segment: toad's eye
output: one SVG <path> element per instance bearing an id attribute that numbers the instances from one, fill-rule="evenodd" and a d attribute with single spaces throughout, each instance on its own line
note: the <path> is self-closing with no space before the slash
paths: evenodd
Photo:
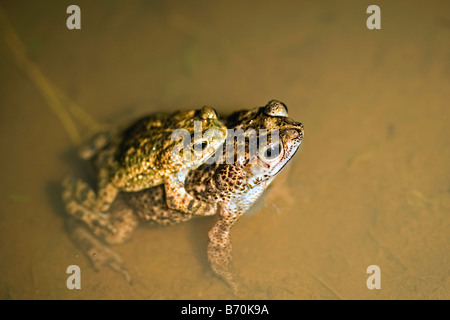
<path id="1" fill-rule="evenodd" d="M 279 144 L 276 144 L 276 145 L 269 147 L 265 150 L 264 154 L 265 158 L 270 159 L 276 158 L 280 153 L 281 149 Z"/>
<path id="2" fill-rule="evenodd" d="M 194 151 L 198 151 L 198 152 L 202 151 L 206 149 L 208 145 L 208 141 L 204 140 L 199 142 L 198 142 L 193 145 L 193 147 Z"/>
<path id="3" fill-rule="evenodd" d="M 275 143 L 273 144 L 268 146 L 264 148 L 260 151 L 260 157 L 262 161 L 266 162 L 270 162 L 275 160 L 281 155 L 282 151 L 282 145 L 279 143 Z"/>

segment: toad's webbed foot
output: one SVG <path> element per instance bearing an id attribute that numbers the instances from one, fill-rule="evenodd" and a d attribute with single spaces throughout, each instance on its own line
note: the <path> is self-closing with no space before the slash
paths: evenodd
<path id="1" fill-rule="evenodd" d="M 232 268 L 232 264 L 231 243 L 227 244 L 229 245 L 222 246 L 212 242 L 211 241 L 208 245 L 207 251 L 208 259 L 210 263 L 211 267 L 215 273 L 225 281 L 230 287 L 235 295 L 238 293 L 238 286 L 237 286 Z"/>
<path id="2" fill-rule="evenodd" d="M 71 238 L 78 247 L 83 250 L 84 253 L 87 254 L 95 269 L 98 270 L 104 267 L 108 267 L 121 274 L 130 285 L 132 284 L 132 278 L 125 266 L 121 257 L 107 246 L 99 241 L 93 234 L 89 232 L 84 225 L 73 219 L 69 219 L 67 225 L 68 231 Z"/>

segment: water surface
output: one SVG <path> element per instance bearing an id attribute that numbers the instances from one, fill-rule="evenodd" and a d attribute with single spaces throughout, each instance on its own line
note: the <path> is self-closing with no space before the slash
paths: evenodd
<path id="1" fill-rule="evenodd" d="M 68 1 L 38 1 L 15 1 L 1 5 L 25 45 L 29 56 L 51 82 L 98 121 L 118 124 L 150 112 L 210 105 L 223 114 L 239 109 L 263 105 L 272 98 L 288 104 L 290 116 L 305 125 L 305 140 L 286 173 L 276 179 L 261 201 L 234 226 L 233 235 L 235 270 L 245 290 L 244 299 L 450 299 L 450 129 L 450 22 L 448 1 L 376 1 L 381 9 L 381 30 L 366 29 L 368 1 L 264 1 L 257 5 L 238 1 L 215 3 L 204 1 L 175 2 L 153 1 L 78 1 L 82 17 L 82 30 L 66 29 Z M 61 180 L 68 174 L 88 178 L 87 165 L 76 158 L 68 133 L 28 75 L 16 66 L 4 41 L 0 42 L 0 227 L 0 298 L 7 299 L 214 299 L 233 298 L 229 289 L 210 271 L 206 257 L 207 232 L 215 218 L 198 219 L 172 228 L 138 230 L 131 241 L 116 247 L 136 281 L 132 287 L 110 269 L 95 272 L 87 258 L 71 243 L 64 229 L 64 212 L 59 196 Z M 66 289 L 66 268 L 74 263 L 82 269 L 82 290 Z M 378 265 L 381 270 L 381 290 L 369 290 L 366 285 L 368 265 Z"/>

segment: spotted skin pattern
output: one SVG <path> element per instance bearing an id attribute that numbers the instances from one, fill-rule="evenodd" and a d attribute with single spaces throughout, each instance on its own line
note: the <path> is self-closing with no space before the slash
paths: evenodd
<path id="1" fill-rule="evenodd" d="M 186 214 L 201 215 L 214 215 L 217 209 L 216 204 L 199 201 L 186 192 L 184 186 L 185 178 L 189 171 L 195 169 L 203 163 L 219 148 L 226 138 L 227 130 L 226 126 L 219 121 L 214 110 L 205 106 L 200 110 L 178 111 L 171 114 L 165 113 L 157 113 L 140 119 L 120 132 L 99 134 L 80 149 L 80 156 L 85 159 L 91 159 L 97 169 L 97 192 L 82 180 L 69 177 L 64 180 L 62 197 L 68 213 L 76 219 L 82 221 L 95 233 L 99 233 L 99 228 L 108 230 L 113 233 L 119 232 L 111 222 L 107 212 L 120 192 L 135 192 L 159 185 L 164 185 L 167 196 L 167 204 L 169 208 L 181 211 Z M 176 157 L 173 157 L 173 151 L 180 146 L 180 139 L 173 139 L 174 129 L 182 129 L 189 134 L 190 142 L 190 149 L 188 153 L 191 157 L 187 158 L 175 153 Z M 194 132 L 197 127 L 201 129 L 200 141 Z M 195 145 L 200 143 L 202 149 L 200 151 Z"/>
<path id="2" fill-rule="evenodd" d="M 228 128 L 245 130 L 253 128 L 257 133 L 261 128 L 269 131 L 278 130 L 281 149 L 278 155 L 272 158 L 266 158 L 262 151 L 258 152 L 256 159 L 251 159 L 247 139 L 245 143 L 245 158 L 241 163 L 225 163 L 225 152 L 222 156 L 222 161 L 217 161 L 213 164 L 204 164 L 187 175 L 185 183 L 186 191 L 195 198 L 208 203 L 214 203 L 218 205 L 216 221 L 208 233 L 209 241 L 207 249 L 207 254 L 212 270 L 230 286 L 234 293 L 238 293 L 238 288 L 234 275 L 232 265 L 232 250 L 230 234 L 231 228 L 236 222 L 252 205 L 259 197 L 280 171 L 293 157 L 302 141 L 304 133 L 302 124 L 287 117 L 287 107 L 279 101 L 271 100 L 266 106 L 253 109 L 235 112 L 226 118 L 225 122 Z M 137 225 L 137 220 L 156 225 L 170 225 L 186 221 L 194 217 L 194 214 L 186 214 L 168 207 L 163 186 L 157 186 L 150 189 L 134 193 L 123 194 L 123 198 L 114 204 L 121 209 L 112 208 L 110 214 L 115 217 L 121 216 L 114 225 L 117 229 L 127 229 L 119 236 L 105 229 L 97 235 L 108 243 L 120 243 L 129 238 L 133 230 Z M 101 263 L 109 266 L 127 276 L 126 270 L 121 262 L 111 258 L 108 254 L 104 254 L 107 258 Z M 85 233 L 81 242 L 90 243 L 86 239 L 91 235 Z M 237 139 L 232 145 L 236 151 L 240 143 Z M 94 246 L 94 240 L 90 246 L 85 246 L 86 251 Z M 96 245 L 97 249 L 101 251 L 101 247 Z M 124 203 L 128 204 L 127 208 Z"/>

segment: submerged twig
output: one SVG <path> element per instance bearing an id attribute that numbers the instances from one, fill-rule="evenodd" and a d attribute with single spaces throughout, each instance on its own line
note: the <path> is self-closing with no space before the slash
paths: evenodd
<path id="1" fill-rule="evenodd" d="M 56 114 L 69 136 L 73 144 L 78 145 L 83 141 L 69 112 L 79 120 L 91 130 L 100 128 L 104 126 L 97 122 L 87 114 L 84 110 L 71 100 L 61 91 L 47 79 L 38 66 L 27 57 L 26 49 L 23 43 L 8 20 L 7 16 L 2 7 L 0 7 L 0 24 L 2 37 L 6 45 L 9 49 L 13 59 L 16 64 L 30 79 L 36 86 L 43 96 L 51 110 Z"/>

